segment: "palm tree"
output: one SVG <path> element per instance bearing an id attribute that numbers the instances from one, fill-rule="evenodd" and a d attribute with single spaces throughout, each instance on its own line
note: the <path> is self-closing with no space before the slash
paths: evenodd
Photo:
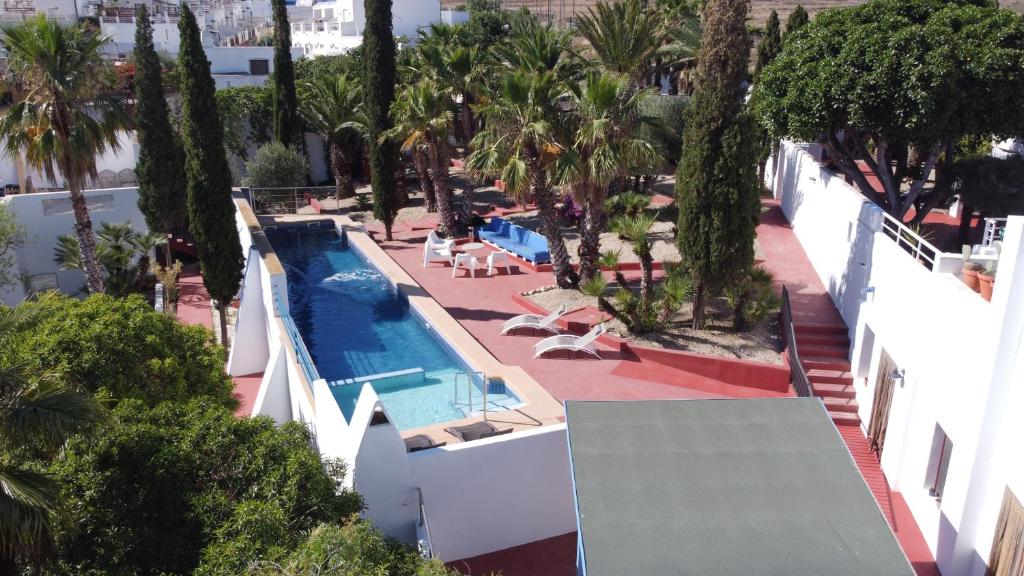
<path id="1" fill-rule="evenodd" d="M 51 547 L 51 517 L 57 505 L 59 491 L 55 482 L 48 474 L 26 466 L 24 462 L 34 457 L 48 457 L 56 453 L 71 435 L 101 421 L 103 412 L 91 395 L 71 389 L 57 373 L 40 373 L 22 362 L 3 356 L 0 360 L 0 574 L 17 574 L 19 562 L 40 560 Z M 6 350 L 37 318 L 28 306 L 0 307 L 0 349 Z"/>
<path id="2" fill-rule="evenodd" d="M 79 240 L 89 290 L 96 293 L 104 290 L 103 274 L 97 259 L 91 220 L 82 189 L 87 176 L 96 176 L 96 156 L 107 150 L 120 149 L 117 133 L 129 126 L 130 120 L 120 97 L 106 91 L 101 50 L 109 39 L 90 27 L 51 20 L 41 15 L 14 26 L 4 27 L 0 37 L 0 44 L 6 51 L 9 74 L 17 93 L 17 101 L 0 116 L 0 134 L 5 140 L 5 149 L 9 155 L 23 154 L 28 164 L 55 181 L 58 172 L 65 179 L 70 193 L 75 221 L 75 233 Z"/>
<path id="3" fill-rule="evenodd" d="M 351 175 L 354 151 L 367 133 L 367 120 L 363 110 L 363 94 L 358 82 L 343 74 L 334 76 L 320 75 L 300 86 L 300 113 L 307 126 L 319 133 L 328 143 L 330 159 L 336 183 L 336 195 L 338 200 L 352 197 L 355 193 Z"/>
<path id="4" fill-rule="evenodd" d="M 494 47 L 493 51 L 497 59 L 503 66 L 512 71 L 554 72 L 559 79 L 564 80 L 578 77 L 582 68 L 582 62 L 572 50 L 572 36 L 568 31 L 542 24 L 533 16 L 519 18 L 513 21 L 507 41 Z"/>
<path id="5" fill-rule="evenodd" d="M 505 183 L 509 192 L 523 200 L 531 194 L 539 209 L 542 233 L 547 239 L 554 275 L 559 286 L 565 288 L 578 286 L 579 278 L 571 263 L 559 225 L 557 198 L 549 179 L 549 172 L 564 149 L 557 141 L 554 128 L 559 112 L 558 102 L 565 90 L 553 71 L 537 72 L 515 71 L 502 77 L 500 91 L 476 110 L 484 118 L 486 127 L 474 141 L 474 151 L 467 159 L 467 169 L 476 174 L 500 177 Z"/>
<path id="6" fill-rule="evenodd" d="M 633 245 L 633 250 L 639 259 L 641 268 L 640 291 L 641 305 L 646 306 L 650 301 L 653 284 L 653 260 L 648 232 L 656 220 L 655 216 L 650 214 L 644 214 L 633 217 L 620 217 L 613 222 L 612 226 L 615 231 L 630 240 Z"/>
<path id="7" fill-rule="evenodd" d="M 455 218 L 449 186 L 449 150 L 447 139 L 452 127 L 454 116 L 452 111 L 453 103 L 449 91 L 445 90 L 434 80 L 426 79 L 405 88 L 392 105 L 392 116 L 396 126 L 384 136 L 401 140 L 401 150 L 415 154 L 425 149 L 428 161 L 431 181 L 439 212 L 442 232 L 451 235 L 455 230 Z M 422 187 L 423 173 L 420 173 Z"/>
<path id="8" fill-rule="evenodd" d="M 476 101 L 482 89 L 491 61 L 489 52 L 474 46 L 464 46 L 458 43 L 454 35 L 449 38 L 444 35 L 436 37 L 421 35 L 421 40 L 416 49 L 416 63 L 410 67 L 413 73 L 421 78 L 431 78 L 448 90 L 454 99 L 461 103 L 459 110 L 461 128 L 464 141 L 467 147 L 475 132 L 473 116 L 471 107 Z M 448 30 L 447 26 L 435 28 L 439 31 Z"/>
<path id="9" fill-rule="evenodd" d="M 657 166 L 661 160 L 657 148 L 639 134 L 639 126 L 652 121 L 641 114 L 641 103 L 648 95 L 646 91 L 634 92 L 629 79 L 622 75 L 607 73 L 590 73 L 583 82 L 572 84 L 571 96 L 574 107 L 570 122 L 573 132 L 567 140 L 572 142 L 556 164 L 556 178 L 559 183 L 568 185 L 582 210 L 581 229 L 581 242 L 579 247 L 580 275 L 583 281 L 588 281 L 600 272 L 600 236 L 605 224 L 604 204 L 610 187 L 630 171 Z"/>
<path id="10" fill-rule="evenodd" d="M 603 69 L 627 76 L 635 87 L 643 87 L 652 60 L 664 42 L 666 29 L 662 15 L 658 11 L 646 9 L 642 0 L 627 0 L 610 4 L 602 1 L 578 18 L 578 31 L 591 45 Z"/>
<path id="11" fill-rule="evenodd" d="M 122 223 L 103 223 L 96 235 L 97 240 L 96 249 L 97 259 L 105 272 L 105 291 L 110 295 L 123 296 L 141 290 L 143 282 L 150 272 L 150 253 L 167 241 L 166 235 L 153 232 L 139 233 L 127 222 Z M 58 243 L 55 249 L 55 260 L 62 269 L 84 270 L 84 261 L 78 238 L 68 235 L 58 236 Z"/>

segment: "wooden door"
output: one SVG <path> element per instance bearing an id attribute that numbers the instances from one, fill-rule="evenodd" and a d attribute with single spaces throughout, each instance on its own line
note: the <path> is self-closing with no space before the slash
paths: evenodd
<path id="1" fill-rule="evenodd" d="M 1004 497 L 993 540 L 992 550 L 988 564 L 987 576 L 1024 576 L 1024 507 L 1008 487 L 1004 492 Z"/>
<path id="2" fill-rule="evenodd" d="M 876 380 L 876 385 L 870 421 L 867 433 L 871 448 L 880 459 L 883 452 L 894 388 L 893 372 L 898 368 L 887 352 L 883 349 Z"/>

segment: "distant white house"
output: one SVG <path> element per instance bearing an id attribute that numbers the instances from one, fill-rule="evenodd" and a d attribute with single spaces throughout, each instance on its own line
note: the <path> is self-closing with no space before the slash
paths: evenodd
<path id="1" fill-rule="evenodd" d="M 337 54 L 345 52 L 361 44 L 365 26 L 365 14 L 362 0 L 332 0 L 327 2 L 305 3 L 296 7 L 291 14 L 292 40 L 294 46 L 300 46 L 311 56 Z M 442 11 L 439 0 L 395 0 L 392 6 L 394 35 L 415 41 L 420 31 L 435 23 L 457 23 L 465 21 L 468 16 L 462 12 Z"/>

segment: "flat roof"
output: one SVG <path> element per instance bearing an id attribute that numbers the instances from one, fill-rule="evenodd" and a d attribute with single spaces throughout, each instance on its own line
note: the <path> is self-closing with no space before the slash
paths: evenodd
<path id="1" fill-rule="evenodd" d="M 791 576 L 914 576 L 913 570 L 819 399 L 813 398 L 776 398 L 768 399 L 633 401 L 566 401 L 566 412 L 581 542 L 588 576 L 655 575 L 734 576 L 744 574 Z"/>

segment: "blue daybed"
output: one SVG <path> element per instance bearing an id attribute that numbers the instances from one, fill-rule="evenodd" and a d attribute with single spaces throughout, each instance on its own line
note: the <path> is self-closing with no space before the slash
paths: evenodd
<path id="1" fill-rule="evenodd" d="M 481 240 L 512 253 L 535 264 L 550 262 L 550 255 L 546 238 L 542 235 L 506 221 L 499 217 L 492 217 L 486 225 L 479 229 L 479 236 Z"/>

